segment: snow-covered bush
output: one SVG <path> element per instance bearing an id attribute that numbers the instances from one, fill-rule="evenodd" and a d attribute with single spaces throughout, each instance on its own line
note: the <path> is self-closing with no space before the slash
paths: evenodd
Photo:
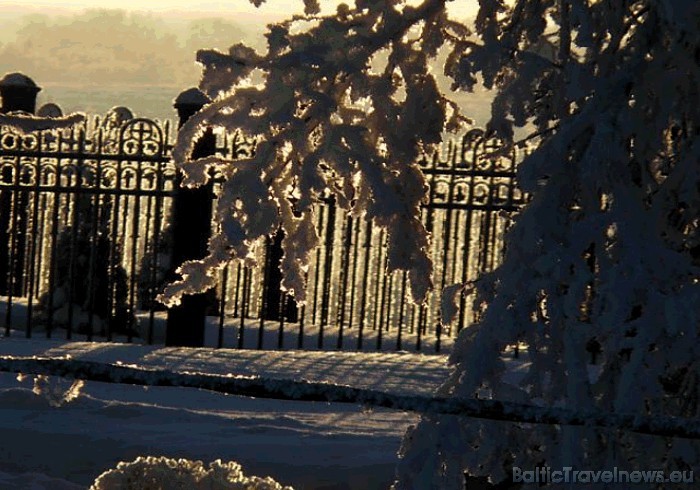
<path id="1" fill-rule="evenodd" d="M 69 311 L 72 303 L 72 329 L 79 333 L 88 333 L 92 313 L 93 333 L 106 333 L 109 316 L 113 333 L 125 333 L 136 324 L 135 316 L 129 314 L 128 297 L 128 278 L 124 267 L 119 263 L 112 266 L 112 260 L 120 261 L 121 245 L 113 242 L 109 223 L 110 206 L 106 201 L 100 205 L 94 202 L 92 195 L 76 195 L 75 211 L 79 216 L 57 235 L 55 267 L 52 271 L 53 294 L 49 290 L 41 296 L 37 313 L 38 322 L 47 323 L 48 316 L 52 315 L 53 326 L 67 328 L 69 321 Z M 93 219 L 96 206 L 100 206 L 98 221 Z"/>
<path id="2" fill-rule="evenodd" d="M 46 375 L 35 375 L 33 378 L 33 387 L 32 392 L 36 395 L 42 397 L 47 400 L 50 406 L 55 407 L 59 407 L 72 402 L 79 398 L 81 391 L 85 384 L 84 380 L 68 380 L 63 378 L 44 376 Z M 20 373 L 16 378 L 21 384 L 29 377 Z"/>
<path id="3" fill-rule="evenodd" d="M 100 475 L 91 486 L 89 490 L 172 490 L 176 489 L 199 490 L 293 490 L 292 487 L 281 485 L 269 477 L 244 476 L 241 465 L 233 461 L 225 462 L 217 460 L 205 467 L 202 461 L 149 456 L 136 458 L 133 462 L 119 462 L 116 468 L 108 470 Z"/>

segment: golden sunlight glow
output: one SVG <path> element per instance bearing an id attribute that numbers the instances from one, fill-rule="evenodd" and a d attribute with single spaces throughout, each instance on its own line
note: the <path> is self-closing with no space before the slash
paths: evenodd
<path id="1" fill-rule="evenodd" d="M 89 9 L 120 9 L 129 11 L 158 13 L 173 12 L 181 13 L 187 16 L 198 16 L 214 14 L 226 16 L 233 16 L 239 14 L 245 14 L 275 17 L 286 17 L 303 11 L 303 0 L 268 0 L 257 8 L 246 0 L 209 1 L 175 0 L 101 0 L 97 1 L 83 0 L 58 1 L 54 0 L 13 0 L 0 4 L 0 15 L 3 11 L 22 10 L 33 10 L 37 13 L 50 13 L 79 11 Z M 455 0 L 446 3 L 451 16 L 458 18 L 471 17 L 475 16 L 478 9 L 478 0 Z M 323 14 L 333 13 L 340 2 L 339 0 L 320 0 Z M 419 4 L 420 0 L 408 0 L 407 4 L 412 5 Z M 345 0 L 345 3 L 352 4 L 354 0 Z"/>

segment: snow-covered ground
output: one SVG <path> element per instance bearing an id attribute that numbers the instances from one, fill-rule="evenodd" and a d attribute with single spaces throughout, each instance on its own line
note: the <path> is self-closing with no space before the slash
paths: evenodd
<path id="1" fill-rule="evenodd" d="M 76 400 L 53 407 L 47 396 L 34 394 L 31 376 L 20 382 L 14 374 L 0 373 L 0 489 L 85 489 L 101 472 L 142 455 L 160 455 L 210 461 L 218 459 L 239 461 L 246 474 L 270 477 L 299 489 L 386 489 L 393 479 L 396 454 L 406 426 L 417 421 L 418 415 L 382 409 L 369 410 L 355 405 L 254 399 L 185 388 L 143 387 L 87 382 Z M 264 375 L 270 377 L 324 381 L 401 393 L 431 393 L 448 375 L 445 356 L 392 353 L 323 352 L 169 348 L 131 344 L 74 342 L 0 337 L 0 355 L 70 357 L 110 363 L 120 362 L 183 371 Z M 52 380 L 51 384 L 65 391 L 72 384 L 68 380 Z"/>

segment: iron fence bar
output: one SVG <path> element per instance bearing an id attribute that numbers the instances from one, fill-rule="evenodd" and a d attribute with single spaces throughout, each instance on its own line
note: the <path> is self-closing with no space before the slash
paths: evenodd
<path id="1" fill-rule="evenodd" d="M 57 273 L 57 245 L 59 222 L 59 213 L 61 192 L 57 190 L 60 185 L 61 175 L 61 159 L 58 159 L 56 167 L 56 173 L 54 179 L 54 184 L 56 189 L 53 195 L 53 204 L 51 238 L 51 247 L 49 269 L 48 311 L 47 326 L 47 338 L 51 338 L 54 315 L 54 309 L 55 281 Z M 63 134 L 61 131 L 58 138 L 58 145 L 62 143 Z"/>
<path id="2" fill-rule="evenodd" d="M 353 245 L 352 261 L 351 282 L 350 295 L 349 316 L 348 329 L 352 329 L 354 323 L 355 311 L 355 298 L 358 287 L 357 282 L 357 271 L 359 252 L 360 228 L 360 219 L 358 218 L 355 225 Z M 353 219 L 351 215 L 351 222 Z"/>
<path id="3" fill-rule="evenodd" d="M 134 200 L 134 217 L 132 221 L 131 252 L 129 287 L 129 294 L 128 307 L 127 311 L 128 315 L 126 319 L 127 323 L 125 326 L 127 333 L 127 342 L 132 342 L 133 320 L 136 313 L 135 303 L 136 283 L 136 267 L 138 251 L 140 212 L 140 208 L 141 198 L 137 196 Z M 137 166 L 137 180 L 141 179 L 141 166 Z"/>
<path id="4" fill-rule="evenodd" d="M 395 274 L 392 272 L 391 274 L 387 274 L 388 276 L 387 294 L 386 301 L 386 313 L 383 318 L 383 327 L 380 323 L 380 328 L 384 328 L 387 333 L 390 331 L 390 319 L 393 315 L 392 314 L 392 298 L 394 295 L 394 280 Z M 385 263 L 385 270 L 388 270 L 388 254 Z"/>
<path id="5" fill-rule="evenodd" d="M 279 323 L 277 348 L 282 351 L 283 347 L 284 326 L 285 324 L 285 314 L 287 303 L 289 300 L 289 296 L 281 291 L 280 290 L 279 313 Z"/>
<path id="6" fill-rule="evenodd" d="M 38 220 L 38 229 L 37 233 L 39 242 L 38 244 L 38 248 L 40 255 L 40 260 L 37 265 L 37 269 L 36 274 L 38 279 L 35 283 L 35 288 L 33 293 L 38 300 L 41 295 L 43 282 L 42 279 L 42 274 L 45 274 L 43 267 L 45 258 L 44 249 L 44 240 L 46 232 L 46 212 L 48 196 L 40 193 L 40 201 L 39 208 L 40 210 Z"/>
<path id="7" fill-rule="evenodd" d="M 339 295 L 337 320 L 338 326 L 338 336 L 336 348 L 341 351 L 343 340 L 346 305 L 346 300 L 349 276 L 348 271 L 350 250 L 352 246 L 353 218 L 349 213 L 346 213 L 344 221 L 343 245 L 340 272 L 340 284 L 341 290 Z"/>
<path id="8" fill-rule="evenodd" d="M 377 241 L 377 245 L 374 249 L 374 258 L 376 258 L 375 264 L 375 274 L 372 274 L 374 281 L 374 292 L 372 300 L 373 311 L 372 320 L 372 330 L 377 331 L 377 324 L 378 316 L 381 306 L 380 300 L 379 302 L 381 281 L 380 276 L 382 273 L 381 267 L 382 259 L 382 253 L 384 245 L 385 232 L 384 228 L 380 228 L 379 236 Z"/>
<path id="9" fill-rule="evenodd" d="M 249 273 L 248 275 L 249 268 L 244 266 L 243 269 L 243 281 L 242 290 L 243 300 L 241 306 L 241 311 L 239 332 L 238 339 L 238 348 L 241 349 L 244 347 L 245 317 L 247 312 L 247 297 L 246 299 L 249 279 Z"/>
<path id="10" fill-rule="evenodd" d="M 422 346 L 423 324 L 423 320 L 425 316 L 426 310 L 426 305 L 422 303 L 419 307 L 419 315 L 417 331 L 416 351 L 420 351 Z"/>
<path id="11" fill-rule="evenodd" d="M 224 326 L 226 313 L 225 309 L 226 307 L 226 299 L 227 289 L 229 270 L 229 263 L 223 268 L 222 275 L 221 292 L 219 306 L 219 320 L 217 342 L 217 347 L 222 349 L 223 345 Z"/>
<path id="12" fill-rule="evenodd" d="M 7 295 L 6 328 L 6 335 L 9 336 L 11 327 L 13 299 L 15 284 L 15 258 L 18 237 L 17 236 L 18 206 L 17 201 L 20 195 L 13 193 L 11 197 L 11 225 L 10 242 L 8 264 Z M 13 177 L 14 182 L 19 182 L 20 162 L 18 159 L 14 161 L 15 171 Z"/>
<path id="13" fill-rule="evenodd" d="M 336 213 L 335 199 L 332 195 L 328 202 L 328 215 L 326 224 L 325 249 L 322 296 L 321 307 L 321 320 L 319 329 L 318 346 L 319 350 L 323 348 L 323 343 L 324 327 L 328 324 L 329 304 L 333 259 L 332 251 L 334 246 Z"/>
<path id="14" fill-rule="evenodd" d="M 144 237 L 144 254 L 141 258 L 141 262 L 139 268 L 139 285 L 138 289 L 139 295 L 138 302 L 139 306 L 139 310 L 143 310 L 147 306 L 149 310 L 153 309 L 152 296 L 152 289 L 156 286 L 150 280 L 150 274 L 154 269 L 153 265 L 157 259 L 158 250 L 153 247 L 153 242 L 148 243 L 152 232 L 151 227 L 154 215 L 157 211 L 154 208 L 153 196 L 146 197 L 146 208 Z M 147 298 L 144 298 L 144 288 L 142 282 L 144 273 L 143 269 L 145 265 L 149 265 L 149 283 L 146 289 Z M 150 263 L 144 263 L 144 258 L 151 254 L 151 258 Z M 158 229 L 153 232 L 154 236 L 158 234 Z"/>
<path id="15" fill-rule="evenodd" d="M 474 225 L 473 220 L 474 212 L 471 207 L 474 202 L 475 176 L 470 174 L 467 184 L 468 194 L 467 209 L 469 210 L 466 214 L 465 234 L 462 259 L 463 268 L 462 273 L 462 283 L 466 284 L 469 279 L 469 271 L 472 255 L 471 249 L 472 241 L 471 239 L 472 229 Z M 466 303 L 467 293 L 464 288 L 460 295 L 460 303 L 459 314 L 458 333 L 465 327 L 466 317 Z M 472 151 L 472 161 L 476 161 L 476 147 Z M 464 156 L 464 148 L 462 148 L 462 153 Z M 474 321 L 471 317 L 468 321 Z"/>
<path id="16" fill-rule="evenodd" d="M 363 345 L 363 337 L 365 322 L 365 316 L 367 304 L 367 295 L 369 275 L 368 276 L 369 270 L 371 246 L 372 226 L 372 221 L 368 216 L 366 219 L 366 224 L 364 242 L 363 246 L 365 250 L 364 254 L 363 273 L 362 302 L 360 308 L 360 315 L 358 329 L 357 346 L 357 350 L 361 352 Z"/>
<path id="17" fill-rule="evenodd" d="M 443 241 L 444 245 L 443 254 L 440 289 L 441 294 L 445 287 L 447 280 L 447 275 L 450 247 L 449 248 L 453 214 L 453 207 L 446 208 L 446 215 L 443 230 Z M 449 167 L 448 202 L 453 203 L 456 183 L 457 147 L 450 141 L 448 157 Z M 435 352 L 439 354 L 441 347 L 441 341 L 443 325 L 444 320 L 439 312 L 435 328 L 436 332 Z M 453 264 L 457 261 L 452 260 Z"/>
<path id="18" fill-rule="evenodd" d="M 457 269 L 459 250 L 460 225 L 460 221 L 462 214 L 458 209 L 456 212 L 455 225 L 452 229 L 452 235 L 451 239 L 452 243 L 452 251 L 450 273 L 451 283 L 457 282 Z"/>
<path id="19" fill-rule="evenodd" d="M 239 310 L 239 304 L 241 281 L 241 265 L 240 261 L 237 262 L 236 279 L 234 295 L 234 307 L 233 316 L 238 318 Z"/>
<path id="20" fill-rule="evenodd" d="M 37 234 L 38 236 L 37 224 L 39 215 L 38 210 L 39 207 L 38 194 L 35 189 L 32 196 L 33 200 L 32 207 L 32 218 L 31 249 L 29 257 L 30 262 L 29 279 L 29 295 L 28 299 L 27 312 L 26 338 L 31 338 L 33 318 L 33 299 L 34 293 L 36 264 L 38 260 L 37 253 Z M 40 180 L 40 160 L 36 158 L 35 171 L 35 184 L 38 184 Z"/>
<path id="21" fill-rule="evenodd" d="M 118 247 L 119 214 L 121 201 L 121 194 L 115 192 L 114 197 L 112 211 L 112 225 L 110 245 L 109 274 L 109 281 L 110 285 L 109 289 L 107 312 L 108 310 L 107 335 L 108 340 L 111 342 L 117 305 L 117 293 L 115 285 L 117 275 Z M 116 190 L 121 190 L 122 186 L 122 160 L 117 161 L 115 180 Z"/>
<path id="22" fill-rule="evenodd" d="M 268 301 L 267 294 L 269 293 L 270 283 L 270 270 L 272 241 L 269 236 L 265 236 L 265 241 L 263 265 L 261 291 L 261 296 L 259 312 L 259 326 L 257 336 L 257 350 L 263 350 L 264 330 L 265 319 L 268 313 L 267 311 Z"/>
<path id="23" fill-rule="evenodd" d="M 306 303 L 301 306 L 299 326 L 297 342 L 297 348 L 301 350 L 303 347 L 304 333 L 305 317 Z"/>
<path id="24" fill-rule="evenodd" d="M 402 337 L 404 314 L 404 310 L 406 294 L 407 278 L 407 271 L 404 270 L 402 273 L 401 297 L 399 309 L 398 327 L 397 338 L 397 350 L 402 350 Z"/>
<path id="25" fill-rule="evenodd" d="M 4 188 L 0 187 L 0 278 L 2 294 L 7 294 L 8 286 L 10 257 L 10 247 L 11 239 L 10 230 L 13 193 Z M 0 162 L 5 162 L 0 173 L 0 183 L 4 184 L 13 180 L 13 166 L 11 162 L 3 157 Z"/>
<path id="26" fill-rule="evenodd" d="M 70 254 L 68 278 L 68 287 L 69 291 L 68 296 L 68 319 L 66 340 L 72 339 L 72 329 L 74 310 L 75 280 L 75 273 L 77 230 L 79 221 L 80 207 L 80 202 L 75 196 L 72 205 L 73 213 L 71 217 L 70 240 Z M 79 189 L 82 185 L 82 169 L 81 171 L 82 160 L 78 160 L 79 163 L 76 172 L 76 185 Z M 79 145 L 81 145 L 82 135 L 82 131 L 79 130 L 78 137 Z M 82 146 L 79 146 L 80 153 Z"/>
<path id="27" fill-rule="evenodd" d="M 92 208 L 92 219 L 91 240 L 88 279 L 88 341 L 92 340 L 94 324 L 95 296 L 95 275 L 96 257 L 99 245 L 98 240 L 98 223 L 100 203 L 99 194 L 94 194 Z M 95 180 L 94 184 L 99 192 L 102 182 L 102 167 L 101 162 L 97 162 Z M 102 132 L 98 132 L 98 147 L 102 148 Z"/>
<path id="28" fill-rule="evenodd" d="M 388 258 L 388 254 L 386 249 L 387 245 L 387 241 L 380 238 L 380 246 L 378 252 L 378 257 L 383 258 L 383 268 L 380 265 L 379 270 L 382 276 L 381 298 L 378 310 L 379 312 L 377 334 L 377 351 L 381 351 L 383 336 L 383 316 L 385 315 L 387 278 L 388 274 L 387 272 Z M 376 284 L 380 284 L 378 280 Z M 376 314 L 374 318 L 378 318 Z M 383 257 L 381 256 L 383 252 Z"/>
<path id="29" fill-rule="evenodd" d="M 29 230 L 28 208 L 30 205 L 30 192 L 33 187 L 29 171 L 28 163 L 36 159 L 24 158 L 26 159 L 19 159 L 19 171 L 20 185 L 24 185 L 24 189 L 16 195 L 18 202 L 16 209 L 18 216 L 18 226 L 13 232 L 17 242 L 15 264 L 16 269 L 15 274 L 15 279 L 16 285 L 14 293 L 14 297 L 26 297 L 27 291 L 27 280 L 29 273 L 30 262 L 27 253 L 27 237 Z"/>
<path id="30" fill-rule="evenodd" d="M 314 268 L 314 290 L 312 303 L 311 320 L 311 325 L 316 325 L 317 305 L 319 282 L 320 274 L 319 274 L 321 255 L 321 248 L 317 246 L 316 253 L 316 264 Z M 322 230 L 324 217 L 324 206 L 319 206 L 319 216 L 317 226 L 320 232 Z"/>
<path id="31" fill-rule="evenodd" d="M 121 231 L 119 236 L 123 238 L 123 248 L 119 249 L 122 268 L 126 268 L 127 264 L 124 263 L 128 260 L 129 255 L 127 254 L 129 242 L 127 233 L 128 227 L 128 216 L 131 214 L 130 209 L 132 205 L 131 198 L 133 196 L 124 196 L 124 201 L 123 212 L 121 216 L 119 216 Z M 117 300 L 116 294 L 115 290 L 115 300 Z M 115 307 L 120 306 L 115 303 Z M 115 288 L 116 286 L 116 280 L 115 282 Z"/>

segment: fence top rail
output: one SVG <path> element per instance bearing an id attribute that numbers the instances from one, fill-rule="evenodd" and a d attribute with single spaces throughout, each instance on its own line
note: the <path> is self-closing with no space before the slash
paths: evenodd
<path id="1" fill-rule="evenodd" d="M 5 155 L 17 157 L 46 157 L 67 158 L 76 155 L 102 160 L 118 160 L 169 161 L 176 133 L 173 121 L 167 120 L 131 117 L 131 112 L 127 114 L 87 115 L 84 120 L 67 129 L 38 131 L 25 134 L 7 125 L 0 124 L 0 152 Z M 502 141 L 487 135 L 484 129 L 472 128 L 462 135 L 447 135 L 441 147 L 430 154 L 424 154 L 417 162 L 424 170 L 437 173 L 454 171 L 460 173 L 465 171 L 512 173 L 517 162 L 530 151 L 534 141 L 516 142 L 512 147 L 505 150 Z M 237 131 L 229 134 L 216 131 L 217 137 L 217 153 L 228 158 L 238 158 L 252 155 L 258 138 L 246 136 Z"/>

